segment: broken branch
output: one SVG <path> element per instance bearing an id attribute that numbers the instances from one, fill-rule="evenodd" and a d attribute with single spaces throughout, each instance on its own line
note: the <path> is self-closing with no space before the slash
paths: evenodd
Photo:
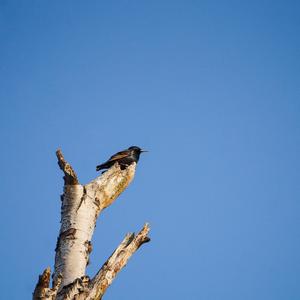
<path id="1" fill-rule="evenodd" d="M 61 150 L 59 148 L 56 152 L 56 155 L 58 159 L 58 164 L 60 168 L 64 173 L 65 174 L 64 179 L 65 185 L 75 185 L 79 184 L 79 182 L 76 174 L 74 170 L 70 164 L 65 160 Z"/>
<path id="2" fill-rule="evenodd" d="M 101 299 L 104 294 L 106 290 L 111 284 L 114 279 L 120 270 L 125 267 L 130 257 L 138 250 L 141 245 L 150 241 L 150 239 L 148 236 L 150 229 L 149 225 L 146 223 L 140 232 L 136 235 L 136 237 L 134 233 L 128 233 L 124 239 L 111 256 L 104 264 L 92 280 L 90 286 L 90 291 L 89 296 L 85 299 L 90 300 L 97 299 Z"/>

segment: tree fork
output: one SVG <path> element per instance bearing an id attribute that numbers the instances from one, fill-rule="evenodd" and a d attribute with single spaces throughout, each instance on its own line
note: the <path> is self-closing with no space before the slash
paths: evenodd
<path id="1" fill-rule="evenodd" d="M 36 300 L 48 299 L 57 300 L 87 299 L 92 300 L 101 299 L 109 285 L 110 285 L 117 274 L 126 264 L 128 260 L 142 244 L 150 241 L 148 234 L 150 229 L 147 223 L 136 236 L 132 233 L 127 235 L 111 256 L 91 281 L 85 274 L 92 248 L 91 241 L 97 219 L 102 211 L 113 203 L 119 195 L 123 192 L 133 179 L 135 174 L 136 164 L 135 162 L 122 171 L 117 163 L 104 173 L 89 183 L 85 185 L 80 184 L 76 174 L 72 167 L 65 159 L 60 149 L 56 151 L 59 167 L 64 173 L 64 192 L 61 198 L 62 202 L 61 211 L 61 226 L 55 251 L 56 252 L 52 288 L 49 287 L 50 281 L 50 268 L 47 268 L 40 277 L 33 294 L 33 299 Z"/>

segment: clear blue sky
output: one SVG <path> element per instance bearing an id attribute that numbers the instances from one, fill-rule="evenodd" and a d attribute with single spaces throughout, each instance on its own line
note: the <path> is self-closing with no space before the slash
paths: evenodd
<path id="1" fill-rule="evenodd" d="M 60 147 L 77 172 L 83 184 L 96 177 L 95 166 L 117 151 L 132 145 L 138 145 L 151 151 L 141 158 L 134 182 L 109 209 L 100 216 L 93 240 L 94 249 L 88 274 L 92 276 L 128 232 L 140 229 L 145 221 L 150 221 L 152 242 L 141 249 L 119 275 L 107 293 L 105 299 L 241 300 L 300 300 L 300 201 L 299 177 L 300 127 L 300 6 L 298 1 L 40 1 L 1 1 L 0 5 L 1 159 L 1 281 L 3 299 L 30 299 L 38 276 L 48 265 L 53 267 L 55 244 L 59 228 L 62 175 L 56 164 L 55 150 Z"/>

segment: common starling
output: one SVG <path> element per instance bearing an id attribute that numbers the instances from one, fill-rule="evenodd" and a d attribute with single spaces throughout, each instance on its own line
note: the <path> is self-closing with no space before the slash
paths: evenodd
<path id="1" fill-rule="evenodd" d="M 107 169 L 114 165 L 117 161 L 119 164 L 121 169 L 123 170 L 131 164 L 135 162 L 136 164 L 138 161 L 141 153 L 143 152 L 147 152 L 146 150 L 142 150 L 142 149 L 136 146 L 132 146 L 125 150 L 121 151 L 117 153 L 110 157 L 111 158 L 104 163 L 97 166 L 96 167 L 96 171 L 98 171 L 102 169 Z"/>

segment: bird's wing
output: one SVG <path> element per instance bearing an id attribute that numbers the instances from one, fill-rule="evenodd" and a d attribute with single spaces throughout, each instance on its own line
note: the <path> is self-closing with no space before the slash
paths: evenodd
<path id="1" fill-rule="evenodd" d="M 121 151 L 117 153 L 110 157 L 109 161 L 113 161 L 128 157 L 129 154 L 127 150 L 123 151 Z"/>

